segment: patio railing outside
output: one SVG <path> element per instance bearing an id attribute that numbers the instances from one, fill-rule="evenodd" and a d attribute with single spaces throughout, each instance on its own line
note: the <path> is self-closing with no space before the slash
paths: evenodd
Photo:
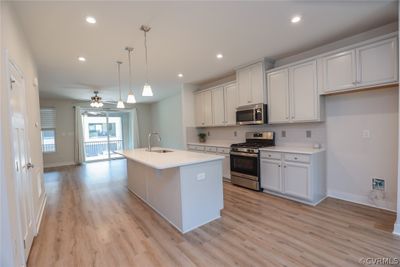
<path id="1" fill-rule="evenodd" d="M 109 144 L 106 139 L 105 141 L 94 141 L 84 142 L 86 161 L 104 159 L 108 159 L 108 147 L 109 145 L 110 154 L 110 158 L 114 158 L 123 157 L 119 155 L 114 153 L 114 151 L 123 149 L 123 140 L 111 140 L 110 139 Z"/>

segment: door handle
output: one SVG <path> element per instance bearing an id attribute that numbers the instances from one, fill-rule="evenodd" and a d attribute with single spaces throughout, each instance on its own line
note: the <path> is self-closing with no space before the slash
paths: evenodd
<path id="1" fill-rule="evenodd" d="M 34 164 L 33 164 L 29 162 L 29 163 L 26 164 L 27 169 L 29 169 L 34 168 Z"/>

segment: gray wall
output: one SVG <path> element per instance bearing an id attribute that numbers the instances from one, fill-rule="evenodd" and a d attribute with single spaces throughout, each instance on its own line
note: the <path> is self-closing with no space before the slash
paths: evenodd
<path id="1" fill-rule="evenodd" d="M 151 104 L 151 114 L 152 130 L 160 133 L 161 137 L 161 142 L 160 146 L 170 148 L 183 149 L 184 147 L 182 125 L 182 116 L 181 93 L 167 98 L 155 103 Z"/>

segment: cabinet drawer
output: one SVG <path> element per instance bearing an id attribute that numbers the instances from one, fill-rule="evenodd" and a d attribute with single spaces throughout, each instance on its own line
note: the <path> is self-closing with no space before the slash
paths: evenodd
<path id="1" fill-rule="evenodd" d="M 204 150 L 204 146 L 194 145 L 188 145 L 188 150 L 205 151 Z"/>
<path id="2" fill-rule="evenodd" d="M 188 146 L 188 150 L 197 150 L 195 145 L 188 145 L 187 148 Z"/>
<path id="3" fill-rule="evenodd" d="M 285 154 L 284 157 L 285 161 L 301 162 L 305 163 L 309 163 L 310 161 L 310 157 L 309 155 L 297 154 Z"/>
<path id="4" fill-rule="evenodd" d="M 228 148 L 217 147 L 217 151 L 218 153 L 229 154 L 230 153 L 230 149 Z"/>
<path id="5" fill-rule="evenodd" d="M 265 151 L 261 151 L 261 158 L 265 158 L 272 159 L 281 160 L 281 153 L 273 152 Z"/>
<path id="6" fill-rule="evenodd" d="M 205 146 L 205 151 L 210 152 L 217 152 L 217 148 L 215 147 L 211 147 L 207 146 L 206 148 Z"/>

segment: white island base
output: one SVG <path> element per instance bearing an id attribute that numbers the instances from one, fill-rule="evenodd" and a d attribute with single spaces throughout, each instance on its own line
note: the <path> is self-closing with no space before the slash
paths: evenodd
<path id="1" fill-rule="evenodd" d="M 220 212 L 223 207 L 222 159 L 220 159 L 181 166 L 162 169 L 158 169 L 128 157 L 126 153 L 121 153 L 127 157 L 128 175 L 128 189 L 140 198 L 180 231 L 180 232 L 185 233 L 216 219 L 220 218 Z M 154 155 L 158 157 L 162 155 Z"/>

